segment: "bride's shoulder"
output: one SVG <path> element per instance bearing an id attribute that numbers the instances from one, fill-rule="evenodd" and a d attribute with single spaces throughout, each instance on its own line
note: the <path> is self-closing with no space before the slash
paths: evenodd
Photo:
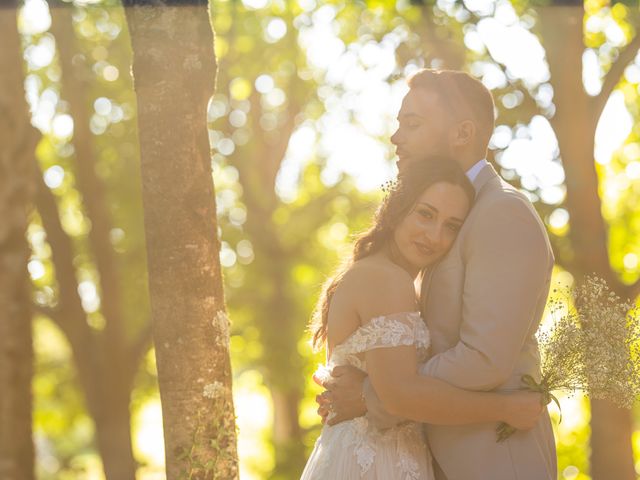
<path id="1" fill-rule="evenodd" d="M 361 319 L 369 319 L 375 316 L 391 313 L 415 310 L 416 302 L 416 294 L 413 280 L 409 274 L 400 267 L 390 262 L 378 261 L 369 261 L 365 259 L 353 264 L 343 279 L 345 290 L 349 291 L 355 303 Z"/>
<path id="2" fill-rule="evenodd" d="M 402 289 L 409 289 L 413 292 L 414 286 L 413 280 L 409 274 L 399 266 L 389 261 L 375 259 L 365 258 L 354 263 L 350 268 L 345 276 L 345 281 L 352 282 L 364 289 L 368 291 L 372 288 L 380 288 L 387 290 L 388 288 L 396 286 Z"/>

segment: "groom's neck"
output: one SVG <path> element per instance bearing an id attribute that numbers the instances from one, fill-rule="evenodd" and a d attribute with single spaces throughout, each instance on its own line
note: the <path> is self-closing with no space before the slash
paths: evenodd
<path id="1" fill-rule="evenodd" d="M 477 152 L 459 152 L 454 155 L 456 159 L 462 168 L 465 172 L 472 168 L 476 163 L 478 163 L 481 159 L 486 158 L 486 152 L 484 155 Z"/>

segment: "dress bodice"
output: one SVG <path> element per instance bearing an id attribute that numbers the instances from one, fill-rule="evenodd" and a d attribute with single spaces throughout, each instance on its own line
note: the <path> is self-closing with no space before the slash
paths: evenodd
<path id="1" fill-rule="evenodd" d="M 339 365 L 352 365 L 366 372 L 366 363 L 364 357 L 366 351 L 379 348 L 416 345 L 419 363 L 427 359 L 430 342 L 430 336 L 425 323 L 422 319 L 419 312 L 402 312 L 376 317 L 358 328 L 344 341 L 335 347 L 332 353 L 327 366 L 329 369 Z"/>
<path id="2" fill-rule="evenodd" d="M 303 472 L 301 480 L 349 479 L 374 480 L 434 480 L 430 455 L 421 424 L 407 421 L 385 430 L 378 430 L 365 415 L 331 426 L 325 425 Z M 352 365 L 366 372 L 365 352 L 374 349 L 416 345 L 419 362 L 426 361 L 430 344 L 429 332 L 419 312 L 404 312 L 376 317 L 358 328 L 344 341 L 334 348 L 326 367 L 322 365 L 316 373 L 319 378 L 329 376 L 333 367 L 340 365 Z"/>

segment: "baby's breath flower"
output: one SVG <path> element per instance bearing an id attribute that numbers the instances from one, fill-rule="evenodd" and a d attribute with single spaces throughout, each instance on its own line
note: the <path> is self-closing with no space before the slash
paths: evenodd
<path id="1" fill-rule="evenodd" d="M 546 400 L 553 399 L 552 391 L 562 390 L 572 394 L 579 390 L 594 399 L 608 400 L 623 408 L 630 408 L 640 393 L 640 315 L 637 307 L 628 301 L 622 301 L 608 286 L 604 280 L 596 276 L 589 276 L 573 290 L 573 294 L 562 289 L 553 289 L 554 294 L 560 292 L 561 297 L 551 300 L 549 309 L 555 321 L 550 330 L 538 332 L 537 336 L 541 357 L 541 379 L 539 383 L 530 378 L 522 378 L 530 389 L 540 392 Z M 499 441 L 507 438 L 514 430 L 503 424 L 498 427 Z"/>
<path id="2" fill-rule="evenodd" d="M 398 182 L 395 180 L 389 180 L 382 184 L 381 189 L 387 196 L 389 194 L 398 187 Z"/>

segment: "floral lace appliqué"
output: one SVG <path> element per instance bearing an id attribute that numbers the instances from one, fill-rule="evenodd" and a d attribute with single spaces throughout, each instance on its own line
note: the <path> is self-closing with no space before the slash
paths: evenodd
<path id="1" fill-rule="evenodd" d="M 421 434 L 421 431 L 419 426 L 415 424 L 410 424 L 403 427 L 401 432 L 398 432 L 400 442 L 398 446 L 398 461 L 397 465 L 399 470 L 407 476 L 403 477 L 407 480 L 420 480 L 420 466 L 409 449 L 409 442 L 415 445 L 423 439 L 420 438 Z"/>
<path id="2" fill-rule="evenodd" d="M 347 363 L 366 371 L 366 367 L 362 353 L 377 348 L 416 345 L 419 361 L 426 360 L 430 343 L 430 337 L 426 326 L 419 312 L 405 312 L 372 318 L 367 324 L 360 327 L 354 332 L 342 343 L 336 346 L 332 355 L 331 364 L 336 365 Z"/>
<path id="3" fill-rule="evenodd" d="M 343 438 L 343 448 L 346 450 L 352 447 L 355 454 L 357 462 L 360 467 L 361 478 L 369 471 L 375 459 L 375 450 L 368 441 L 371 437 L 369 423 L 366 417 L 358 417 L 349 422 L 349 434 Z"/>
<path id="4" fill-rule="evenodd" d="M 364 477 L 373 464 L 375 457 L 375 451 L 369 444 L 365 443 L 364 444 L 356 448 L 356 455 L 357 461 L 361 468 L 361 477 Z"/>

